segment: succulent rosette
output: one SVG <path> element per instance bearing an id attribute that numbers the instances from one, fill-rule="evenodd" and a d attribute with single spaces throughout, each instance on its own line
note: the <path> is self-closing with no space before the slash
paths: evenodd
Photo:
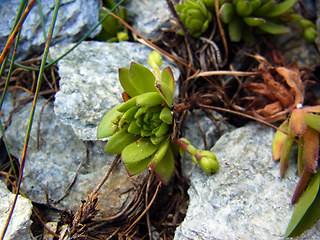
<path id="1" fill-rule="evenodd" d="M 104 150 L 105 153 L 114 154 L 121 154 L 121 158 L 130 176 L 140 173 L 148 167 L 154 170 L 157 175 L 163 182 L 167 182 L 172 174 L 174 167 L 173 144 L 170 139 L 171 127 L 173 120 L 172 108 L 175 83 L 173 74 L 169 66 L 164 68 L 160 74 L 159 66 L 162 64 L 161 56 L 157 53 L 149 56 L 149 64 L 155 69 L 154 74 L 146 67 L 134 62 L 131 63 L 130 68 L 119 68 L 119 79 L 121 84 L 129 98 L 127 101 L 116 106 L 105 115 L 98 126 L 97 137 L 102 138 L 111 137 L 108 141 Z"/>
<path id="2" fill-rule="evenodd" d="M 192 36 L 197 37 L 201 36 L 207 29 L 209 25 L 209 24 L 212 20 L 212 13 L 208 10 L 206 6 L 206 2 L 202 0 L 186 0 L 181 4 L 177 4 L 177 5 L 176 9 L 181 20 L 188 31 Z M 182 34 L 184 33 L 181 30 L 177 33 Z"/>

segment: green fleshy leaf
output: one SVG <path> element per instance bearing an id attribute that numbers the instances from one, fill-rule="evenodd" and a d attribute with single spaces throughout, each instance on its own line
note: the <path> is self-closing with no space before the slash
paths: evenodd
<path id="1" fill-rule="evenodd" d="M 170 67 L 169 66 L 165 68 L 164 68 L 161 73 L 161 78 L 160 78 L 162 82 L 165 82 L 171 90 L 173 92 L 174 92 L 175 86 L 175 81 L 173 73 Z"/>
<path id="2" fill-rule="evenodd" d="M 139 94 L 141 94 L 151 92 L 156 92 L 157 90 L 155 86 L 155 77 L 153 73 L 146 67 L 134 62 L 132 62 L 130 66 L 129 75 L 130 80 L 131 84 L 135 87 Z"/>
<path id="3" fill-rule="evenodd" d="M 264 16 L 265 17 L 276 17 L 281 15 L 287 12 L 296 4 L 297 0 L 285 0 L 287 1 L 283 1 L 280 3 L 273 5 L 270 9 Z"/>
<path id="4" fill-rule="evenodd" d="M 147 157 L 147 158 L 141 160 L 137 162 L 134 162 L 124 163 L 126 169 L 129 175 L 132 176 L 138 174 L 142 172 L 149 166 L 151 161 L 151 157 Z"/>
<path id="5" fill-rule="evenodd" d="M 163 98 L 162 97 L 159 93 L 158 91 L 156 92 L 150 92 L 142 94 L 138 96 L 137 95 L 137 99 L 136 104 L 139 106 L 154 106 L 159 105 L 163 102 Z"/>
<path id="6" fill-rule="evenodd" d="M 139 108 L 140 107 L 135 106 L 131 108 L 124 113 L 119 123 L 119 128 L 123 128 L 122 127 L 125 122 L 131 123 L 130 122 L 134 121 L 134 117 L 136 113 Z"/>
<path id="7" fill-rule="evenodd" d="M 270 21 L 266 21 L 266 22 L 259 25 L 258 24 L 258 28 L 267 33 L 275 35 L 282 34 L 290 33 L 290 29 L 287 27 L 274 23 Z"/>
<path id="8" fill-rule="evenodd" d="M 167 123 L 163 122 L 158 130 L 155 134 L 156 137 L 160 137 L 164 135 L 168 132 L 169 128 L 169 125 Z"/>
<path id="9" fill-rule="evenodd" d="M 166 137 L 164 136 L 158 137 L 154 136 L 151 136 L 150 138 L 151 142 L 155 145 L 157 145 Z"/>
<path id="10" fill-rule="evenodd" d="M 232 42 L 237 42 L 241 41 L 242 38 L 243 24 L 242 20 L 237 17 L 236 17 L 232 19 L 232 20 L 228 25 L 228 30 L 229 36 Z"/>
<path id="11" fill-rule="evenodd" d="M 108 137 L 114 134 L 116 131 L 118 127 L 117 124 L 123 114 L 121 111 L 120 113 L 117 109 L 123 104 L 119 104 L 113 108 L 103 117 L 98 126 L 97 133 L 97 138 L 99 139 Z"/>
<path id="12" fill-rule="evenodd" d="M 157 92 L 159 92 L 170 109 L 171 107 L 172 109 L 173 101 L 173 97 L 174 93 L 171 89 L 165 82 L 161 81 L 156 81 Z"/>
<path id="13" fill-rule="evenodd" d="M 266 22 L 266 20 L 262 18 L 256 17 L 244 17 L 243 19 L 245 23 L 249 26 L 256 27 L 254 26 L 258 26 Z"/>
<path id="14" fill-rule="evenodd" d="M 157 150 L 152 156 L 151 158 L 152 160 L 152 164 L 156 164 L 163 159 L 168 149 L 170 144 L 170 140 L 167 138 L 166 140 L 162 141 Z"/>
<path id="15" fill-rule="evenodd" d="M 124 112 L 123 113 L 136 106 L 136 97 L 134 97 L 125 102 L 120 105 L 122 106 L 119 106 L 117 110 L 120 112 Z"/>
<path id="16" fill-rule="evenodd" d="M 141 137 L 137 136 L 133 136 L 135 135 L 128 133 L 124 128 L 113 135 L 108 141 L 104 150 L 105 153 L 114 154 L 121 154 L 121 153 L 125 147 L 132 143 L 136 141 Z"/>
<path id="17" fill-rule="evenodd" d="M 122 152 L 122 159 L 125 164 L 127 163 L 131 163 L 140 161 L 150 156 L 157 150 L 158 146 L 154 145 L 148 138 L 145 138 L 139 141 L 135 142 L 134 142 L 127 146 Z"/>
<path id="18" fill-rule="evenodd" d="M 170 109 L 168 107 L 164 107 L 161 111 L 160 115 L 160 119 L 168 124 L 170 124 L 171 125 L 173 120 L 173 116 Z"/>
<path id="19" fill-rule="evenodd" d="M 131 97 L 135 97 L 135 96 L 139 95 L 139 93 L 136 89 L 135 87 L 130 80 L 129 75 L 129 68 L 119 68 L 118 72 L 119 78 L 120 83 L 123 88 L 127 94 Z"/>
<path id="20" fill-rule="evenodd" d="M 289 224 L 286 231 L 284 238 L 300 236 L 298 235 L 302 234 L 306 230 L 311 227 L 314 222 L 320 217 L 320 197 L 319 193 L 320 181 L 320 173 L 316 173 L 313 177 L 310 182 L 307 189 L 301 197 L 299 201 L 296 205 L 295 209 Z"/>
<path id="21" fill-rule="evenodd" d="M 174 170 L 174 157 L 170 146 L 167 151 L 165 155 L 162 160 L 156 163 L 153 168 L 158 178 L 164 183 L 168 183 L 171 177 Z"/>
<path id="22" fill-rule="evenodd" d="M 137 125 L 135 121 L 132 121 L 129 126 L 127 130 L 129 133 L 134 134 L 140 134 L 141 130 L 141 127 Z"/>

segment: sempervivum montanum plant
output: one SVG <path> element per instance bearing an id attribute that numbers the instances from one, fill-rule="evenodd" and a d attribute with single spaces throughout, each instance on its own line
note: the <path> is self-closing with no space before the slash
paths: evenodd
<path id="1" fill-rule="evenodd" d="M 290 22 L 294 23 L 302 28 L 303 35 L 309 42 L 314 42 L 318 34 L 316 29 L 316 25 L 297 14 L 295 14 L 293 8 L 297 1 L 298 0 L 288 0 L 275 2 L 274 0 L 222 0 L 220 3 L 219 15 L 222 21 L 223 22 L 228 25 L 228 31 L 231 41 L 237 42 L 241 40 L 244 40 L 248 42 L 253 42 L 254 38 L 254 33 L 266 33 L 275 35 L 280 34 L 285 34 L 290 32 L 290 28 L 283 25 Z"/>
<path id="2" fill-rule="evenodd" d="M 177 5 L 176 9 L 179 16 L 182 22 L 188 31 L 189 34 L 195 37 L 200 37 L 207 29 L 209 25 L 209 24 L 212 20 L 212 15 L 211 11 L 208 10 L 206 6 L 205 1 L 201 0 L 186 0 L 182 3 Z M 183 34 L 183 30 L 179 30 L 178 32 L 179 34 Z"/>
<path id="3" fill-rule="evenodd" d="M 174 120 L 172 111 L 175 82 L 173 74 L 170 67 L 165 67 L 161 73 L 159 68 L 162 64 L 162 59 L 159 53 L 153 52 L 149 55 L 148 62 L 154 70 L 153 73 L 145 66 L 132 62 L 129 68 L 119 68 L 119 79 L 121 84 L 125 91 L 123 95 L 125 102 L 118 105 L 111 109 L 103 118 L 98 126 L 97 137 L 102 138 L 111 137 L 108 141 L 104 150 L 105 153 L 114 154 L 121 154 L 121 158 L 129 175 L 134 175 L 143 171 L 147 168 L 152 169 L 163 183 L 168 182 L 174 170 L 174 159 L 177 154 L 186 151 L 190 153 L 193 160 L 198 165 L 197 158 L 199 158 L 199 165 L 206 173 L 211 174 L 219 170 L 219 166 L 216 156 L 212 153 L 208 151 L 197 150 L 185 139 L 181 139 L 173 140 L 171 136 L 172 125 Z"/>

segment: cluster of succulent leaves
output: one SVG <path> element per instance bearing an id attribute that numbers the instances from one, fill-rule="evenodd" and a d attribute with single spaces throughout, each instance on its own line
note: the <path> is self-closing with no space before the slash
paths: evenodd
<path id="1" fill-rule="evenodd" d="M 231 41 L 236 42 L 243 40 L 247 42 L 254 43 L 254 34 L 265 33 L 275 35 L 289 33 L 291 29 L 285 25 L 290 22 L 294 23 L 302 29 L 303 35 L 309 42 L 314 42 L 318 34 L 315 24 L 299 15 L 294 12 L 293 8 L 297 1 L 298 0 L 287 0 L 277 3 L 273 0 L 219 0 L 219 10 L 218 14 L 222 22 L 227 26 L 229 36 Z M 195 37 L 201 36 L 207 29 L 213 18 L 212 15 L 214 12 L 214 4 L 215 0 L 185 0 L 182 4 L 178 4 L 176 8 L 179 15 L 184 25 L 190 34 Z M 178 33 L 182 33 L 180 29 Z"/>
<path id="2" fill-rule="evenodd" d="M 123 24 L 113 17 L 112 16 L 108 16 L 101 24 L 102 28 L 99 34 L 96 38 L 96 39 L 100 41 L 115 42 L 125 41 L 129 40 L 128 30 L 123 25 Z M 103 7 L 100 8 L 99 20 L 101 20 L 105 14 L 116 5 L 114 1 L 115 0 L 104 0 L 103 3 Z M 126 8 L 122 6 L 118 6 L 114 11 L 115 16 L 116 15 L 125 21 L 128 22 L 128 16 Z"/>
<path id="3" fill-rule="evenodd" d="M 198 0 L 186 0 L 181 4 L 177 4 L 176 8 L 177 12 L 178 13 L 181 20 L 188 31 L 189 34 L 195 37 L 200 37 L 203 33 L 207 31 L 209 24 L 212 20 L 212 12 L 207 9 L 211 9 L 210 6 L 205 3 L 210 1 Z M 181 29 L 177 32 L 182 35 L 183 35 L 183 31 Z"/>
<path id="4" fill-rule="evenodd" d="M 288 228 L 286 235 L 292 237 L 301 234 L 306 228 L 310 227 L 310 223 L 320 217 L 320 211 L 312 211 L 308 213 L 308 209 L 314 204 L 318 204 L 320 199 L 316 198 L 319 188 L 315 192 L 313 182 L 317 181 L 319 186 L 319 174 L 317 174 L 319 153 L 320 121 L 320 106 L 309 106 L 303 107 L 302 104 L 298 104 L 292 111 L 289 119 L 287 119 L 279 126 L 279 130 L 275 133 L 272 146 L 273 157 L 275 161 L 280 160 L 281 165 L 280 170 L 281 177 L 285 177 L 284 176 L 292 146 L 296 137 L 300 143 L 298 146 L 298 157 L 297 161 L 298 169 L 298 174 L 300 178 L 294 194 L 292 198 L 292 204 L 298 203 L 291 221 Z M 310 178 L 315 178 L 318 180 L 313 180 L 307 189 Z M 311 202 L 310 199 L 314 199 Z"/>
<path id="5" fill-rule="evenodd" d="M 125 102 L 114 107 L 106 114 L 98 125 L 97 136 L 99 138 L 111 137 L 108 141 L 104 150 L 105 153 L 114 154 L 121 154 L 121 158 L 129 175 L 134 175 L 143 171 L 147 168 L 152 169 L 163 183 L 168 182 L 174 170 L 174 159 L 181 152 L 188 151 L 195 160 L 194 156 L 198 157 L 200 166 L 206 173 L 211 174 L 218 170 L 219 166 L 216 156 L 212 153 L 208 151 L 197 150 L 188 141 L 187 143 L 180 139 L 173 141 L 171 137 L 173 118 L 172 108 L 175 83 L 174 77 L 170 67 L 166 67 L 161 72 L 159 67 L 162 65 L 162 59 L 160 53 L 153 52 L 149 55 L 148 62 L 154 70 L 153 73 L 146 67 L 134 62 L 131 63 L 130 68 L 119 68 L 119 79 L 121 84 L 125 91 L 123 95 Z M 194 161 L 198 164 L 197 160 Z"/>
<path id="6" fill-rule="evenodd" d="M 296 0 L 287 0 L 277 3 L 273 0 L 231 0 L 233 1 L 223 0 L 219 10 L 219 16 L 224 23 L 228 25 L 228 31 L 231 41 L 237 42 L 243 39 L 248 42 L 253 42 L 254 38 L 254 33 L 267 33 L 276 35 L 279 34 L 285 34 L 290 32 L 290 28 L 284 25 L 284 23 L 291 22 L 299 24 L 303 29 L 303 35 L 309 42 L 314 42 L 317 35 L 316 26 L 311 21 L 304 19 L 299 15 L 295 14 L 293 8 L 296 3 Z"/>

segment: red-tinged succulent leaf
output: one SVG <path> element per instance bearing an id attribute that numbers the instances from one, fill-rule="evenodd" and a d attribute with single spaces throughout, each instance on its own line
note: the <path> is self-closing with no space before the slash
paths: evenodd
<path id="1" fill-rule="evenodd" d="M 306 112 L 320 113 L 320 105 L 316 105 L 318 106 L 307 106 L 303 107 L 303 110 Z"/>
<path id="2" fill-rule="evenodd" d="M 173 92 L 174 92 L 175 84 L 174 76 L 172 71 L 170 67 L 169 66 L 165 68 L 164 68 L 161 73 L 161 77 L 160 80 L 166 83 Z"/>
<path id="3" fill-rule="evenodd" d="M 133 62 L 132 62 L 130 66 L 129 72 L 129 76 L 131 84 L 135 87 L 138 93 L 141 94 L 151 92 L 157 92 L 157 90 L 155 86 L 155 77 L 153 73 L 146 67 L 137 63 Z"/>
<path id="4" fill-rule="evenodd" d="M 320 197 L 319 193 L 320 175 L 318 172 L 317 174 L 313 175 L 307 188 L 302 195 L 300 200 L 296 203 L 295 209 L 285 234 L 284 239 L 297 237 L 301 235 L 304 231 L 310 228 L 319 217 L 320 213 Z"/>
<path id="5" fill-rule="evenodd" d="M 136 89 L 135 87 L 130 80 L 129 75 L 129 68 L 119 68 L 118 73 L 120 83 L 123 88 L 127 94 L 131 97 L 137 96 L 139 93 Z"/>
<path id="6" fill-rule="evenodd" d="M 276 161 L 277 161 L 280 159 L 284 143 L 287 139 L 288 136 L 282 132 L 280 131 L 281 130 L 287 132 L 288 130 L 289 123 L 288 120 L 286 120 L 279 126 L 279 130 L 277 130 L 273 138 L 272 147 L 273 160 Z"/>
<path id="7" fill-rule="evenodd" d="M 304 192 L 308 185 L 308 183 L 312 174 L 311 172 L 306 169 L 305 168 L 299 180 L 299 181 L 297 185 L 294 193 L 292 199 L 291 203 L 293 204 L 297 203 L 303 192 Z"/>
<path id="8" fill-rule="evenodd" d="M 280 175 L 282 179 L 284 177 L 288 162 L 290 154 L 294 140 L 288 136 L 287 137 L 283 145 L 283 146 L 280 159 Z M 288 128 L 288 133 L 292 136 L 294 136 L 292 131 L 289 129 Z"/>
<path id="9" fill-rule="evenodd" d="M 314 174 L 317 170 L 318 165 L 319 149 L 319 133 L 313 129 L 309 127 L 308 127 L 304 135 L 304 139 L 303 158 L 304 164 L 306 169 Z"/>
<path id="10" fill-rule="evenodd" d="M 289 69 L 285 67 L 277 67 L 275 70 L 285 79 L 287 83 L 295 92 L 295 98 L 294 105 L 296 106 L 299 104 L 303 104 L 304 100 L 304 86 L 301 80 L 300 76 L 299 71 Z"/>
<path id="11" fill-rule="evenodd" d="M 166 103 L 170 109 L 171 107 L 172 109 L 173 101 L 173 97 L 174 93 L 168 85 L 164 82 L 160 81 L 156 81 L 156 86 L 157 90 L 163 98 Z"/>
<path id="12" fill-rule="evenodd" d="M 305 118 L 305 112 L 301 109 L 294 109 L 291 114 L 289 122 L 290 129 L 293 131 L 296 136 L 301 136 L 305 133 L 307 126 Z"/>
<path id="13" fill-rule="evenodd" d="M 305 167 L 304 165 L 303 156 L 303 145 L 302 147 L 299 143 L 298 148 L 298 153 L 297 162 L 298 174 L 300 178 L 302 174 Z M 299 142 L 302 144 L 304 144 L 304 136 L 303 136 L 299 138 Z"/>
<path id="14" fill-rule="evenodd" d="M 306 113 L 305 115 L 305 119 L 308 126 L 319 132 L 320 132 L 320 115 L 310 113 Z"/>

